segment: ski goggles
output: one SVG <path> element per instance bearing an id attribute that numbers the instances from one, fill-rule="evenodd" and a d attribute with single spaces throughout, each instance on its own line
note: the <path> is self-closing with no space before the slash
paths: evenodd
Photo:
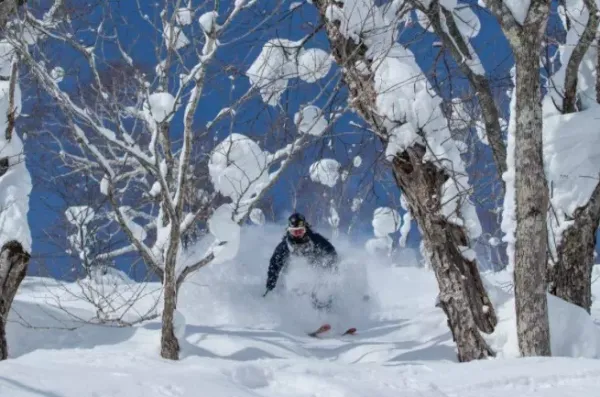
<path id="1" fill-rule="evenodd" d="M 303 226 L 299 227 L 288 227 L 288 231 L 291 236 L 296 237 L 303 237 L 306 232 L 306 228 Z"/>

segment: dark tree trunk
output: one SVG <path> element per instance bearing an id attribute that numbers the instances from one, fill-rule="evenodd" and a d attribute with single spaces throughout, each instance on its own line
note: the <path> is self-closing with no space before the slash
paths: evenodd
<path id="1" fill-rule="evenodd" d="M 470 243 L 465 229 L 449 222 L 441 213 L 439 200 L 435 199 L 442 196 L 442 186 L 449 177 L 444 171 L 430 161 L 422 161 L 426 149 L 419 145 L 415 145 L 402 152 L 395 155 L 392 166 L 397 185 L 402 191 L 413 215 L 422 230 L 422 236 L 430 256 L 430 261 L 437 277 L 440 290 L 440 305 L 448 317 L 448 323 L 458 348 L 458 359 L 463 362 L 492 356 L 493 352 L 482 337 L 480 331 L 491 333 L 497 322 L 496 315 L 482 283 L 476 262 L 465 259 L 461 253 L 460 246 L 468 247 Z M 343 78 L 349 90 L 349 102 L 386 146 L 389 135 L 381 117 L 375 108 L 376 98 L 373 75 L 357 69 L 357 65 L 372 65 L 366 55 L 368 49 L 363 42 L 357 43 L 343 35 L 339 30 L 337 24 L 328 22 L 325 16 L 329 1 L 325 0 L 316 0 L 313 4 L 317 7 L 324 21 L 331 48 L 337 63 L 342 67 Z"/>
<path id="2" fill-rule="evenodd" d="M 161 356 L 166 359 L 177 360 L 179 359 L 180 346 L 176 336 L 173 322 L 175 312 L 177 305 L 177 295 L 178 291 L 176 275 L 176 261 L 179 237 L 179 232 L 175 231 L 172 235 L 166 255 L 166 260 L 164 272 L 163 290 L 164 296 L 164 303 L 162 317 L 161 344 Z M 177 230 L 179 228 L 172 228 Z"/>
<path id="3" fill-rule="evenodd" d="M 550 287 L 550 293 L 566 301 L 579 306 L 585 309 L 589 313 L 592 305 L 591 284 L 592 269 L 596 244 L 596 235 L 600 220 L 600 183 L 595 189 L 587 205 L 575 211 L 572 225 L 563 233 L 561 242 L 557 248 L 557 260 L 549 271 Z"/>
<path id="4" fill-rule="evenodd" d="M 16 241 L 11 241 L 4 244 L 0 252 L 0 353 L 0 360 L 4 360 L 8 358 L 8 349 L 6 337 L 6 325 L 8 317 L 13 300 L 22 281 L 25 277 L 30 257 L 28 253 L 24 251 L 22 245 Z"/>
<path id="5" fill-rule="evenodd" d="M 403 193 L 413 215 L 419 225 L 422 235 L 440 290 L 439 303 L 448 318 L 448 324 L 458 348 L 458 359 L 462 362 L 494 356 L 494 353 L 479 332 L 492 333 L 497 322 L 495 313 L 484 287 L 475 261 L 468 260 L 462 255 L 459 246 L 469 246 L 468 236 L 464 228 L 451 223 L 440 214 L 441 203 L 432 197 L 442 197 L 442 186 L 448 177 L 439 169 L 429 162 L 423 162 L 425 147 L 414 146 L 393 160 L 393 169 L 396 180 Z"/>

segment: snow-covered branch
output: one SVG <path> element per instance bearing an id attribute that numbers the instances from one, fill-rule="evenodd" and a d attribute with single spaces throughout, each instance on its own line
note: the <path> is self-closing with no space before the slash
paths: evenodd
<path id="1" fill-rule="evenodd" d="M 428 9 L 424 7 L 422 1 L 412 0 L 413 4 L 425 14 L 433 30 L 441 39 L 445 48 L 449 49 L 458 65 L 469 81 L 478 97 L 484 120 L 487 140 L 491 146 L 496 167 L 500 176 L 506 171 L 506 149 L 500 124 L 500 115 L 494 99 L 489 81 L 484 75 L 484 71 L 479 58 L 470 44 L 469 39 L 476 36 L 481 28 L 481 24 L 476 14 L 465 4 L 450 10 L 438 0 L 432 1 Z M 501 180 L 503 186 L 505 181 Z"/>

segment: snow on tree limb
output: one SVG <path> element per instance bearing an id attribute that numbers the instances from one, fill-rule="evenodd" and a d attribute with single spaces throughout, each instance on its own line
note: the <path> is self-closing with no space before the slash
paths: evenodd
<path id="1" fill-rule="evenodd" d="M 597 31 L 600 24 L 600 18 L 598 14 L 598 0 L 570 0 L 565 2 L 564 12 L 571 22 L 566 28 L 566 43 L 560 45 L 558 50 L 560 58 L 561 66 L 550 78 L 550 96 L 552 104 L 548 103 L 545 108 L 556 107 L 561 113 L 570 113 L 588 108 L 592 104 L 596 104 L 596 81 L 592 80 L 595 73 L 596 56 L 598 52 L 593 44 L 596 40 Z"/>
<path id="2" fill-rule="evenodd" d="M 331 66 L 331 57 L 324 51 L 316 48 L 304 49 L 304 40 L 292 41 L 285 39 L 273 39 L 265 43 L 261 52 L 246 72 L 252 86 L 259 90 L 264 101 L 272 106 L 277 105 L 283 92 L 287 89 L 289 79 L 299 78 L 307 82 L 311 83 L 323 78 L 328 74 Z"/>
<path id="3" fill-rule="evenodd" d="M 480 65 L 479 59 L 469 42 L 469 38 L 458 27 L 457 22 L 462 16 L 454 13 L 454 9 L 442 6 L 438 0 L 431 1 L 426 9 L 420 1 L 412 0 L 412 4 L 424 13 L 431 24 L 431 28 L 440 38 L 444 44 L 449 50 L 462 71 L 467 77 L 478 97 L 484 120 L 486 137 L 491 147 L 496 167 L 501 176 L 506 170 L 506 148 L 499 120 L 500 118 L 498 109 L 496 105 L 488 79 L 481 72 L 481 67 L 473 67 Z M 468 7 L 463 6 L 460 10 L 463 14 Z M 502 185 L 505 181 L 501 180 Z"/>

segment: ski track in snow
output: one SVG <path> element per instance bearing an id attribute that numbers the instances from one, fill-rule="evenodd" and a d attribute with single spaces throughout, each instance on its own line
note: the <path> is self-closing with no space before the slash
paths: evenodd
<path id="1" fill-rule="evenodd" d="M 366 287 L 371 299 L 361 307 L 354 301 L 347 302 L 358 311 L 365 310 L 358 315 L 323 316 L 282 295 L 269 299 L 261 297 L 267 258 L 272 247 L 264 244 L 260 247 L 248 237 L 281 233 L 280 228 L 262 224 L 261 234 L 251 230 L 243 232 L 240 258 L 256 258 L 252 261 L 220 264 L 198 274 L 181 293 L 179 308 L 186 320 L 181 341 L 181 359 L 178 363 L 159 358 L 160 322 L 156 319 L 131 328 L 121 328 L 80 324 L 64 310 L 83 318 L 89 317 L 94 311 L 70 295 L 78 287 L 42 278 L 27 277 L 15 301 L 8 328 L 10 359 L 0 363 L 0 397 L 197 397 L 201 394 L 213 397 L 480 397 L 532 396 L 559 397 L 597 395 L 600 387 L 600 359 L 563 357 L 518 359 L 510 357 L 510 338 L 503 334 L 511 319 L 505 304 L 512 297 L 496 288 L 511 278 L 507 273 L 487 275 L 486 284 L 500 317 L 499 335 L 490 337 L 490 344 L 507 352 L 497 359 L 461 364 L 456 363 L 455 349 L 441 310 L 434 306 L 436 291 L 435 277 L 430 271 L 409 266 L 391 267 L 381 258 L 370 263 L 366 272 L 356 278 L 369 283 L 365 286 L 350 278 L 345 285 L 346 296 L 358 294 Z M 555 320 L 565 335 L 553 336 L 564 350 L 566 341 L 572 344 L 583 343 L 590 351 L 600 348 L 589 341 L 580 341 L 567 324 L 578 313 L 553 304 L 565 321 Z M 312 338 L 304 333 L 330 319 L 336 333 L 356 325 L 359 333 L 355 336 Z M 596 304 L 591 314 L 598 324 L 600 308 Z M 124 294 L 133 284 L 125 283 L 119 287 Z M 63 308 L 56 307 L 56 296 L 60 296 Z M 342 251 L 348 248 L 343 242 L 335 241 Z M 358 261 L 365 259 L 357 254 L 351 257 Z M 600 292 L 597 282 L 594 286 L 596 296 Z M 140 310 L 151 301 L 139 303 Z"/>

